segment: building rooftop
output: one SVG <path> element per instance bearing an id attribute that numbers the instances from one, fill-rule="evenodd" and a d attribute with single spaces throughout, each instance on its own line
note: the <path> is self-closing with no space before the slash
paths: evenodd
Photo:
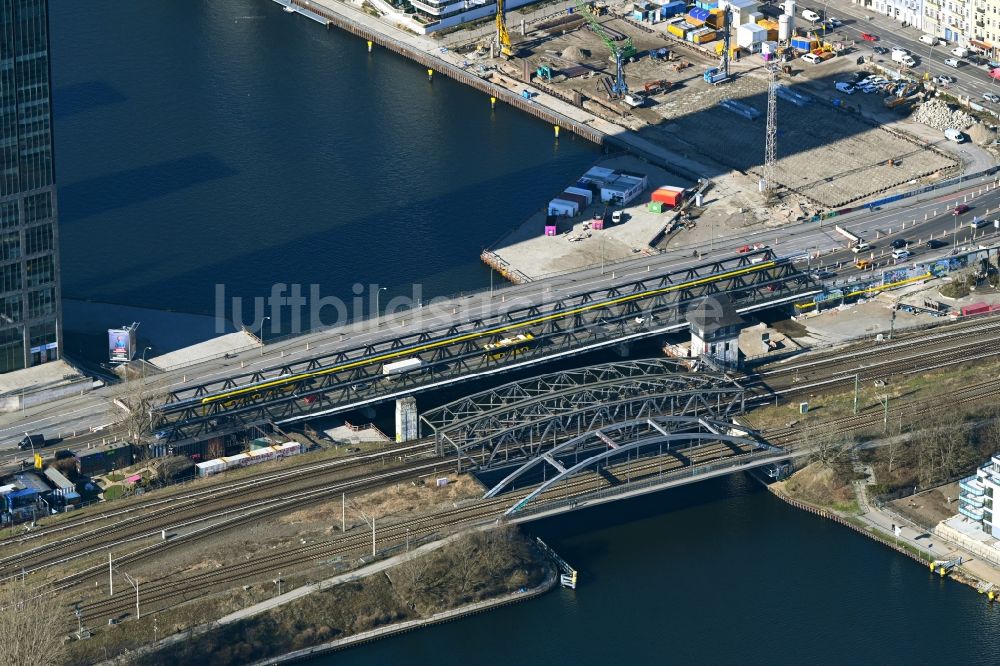
<path id="1" fill-rule="evenodd" d="M 686 311 L 685 317 L 689 324 L 697 331 L 710 333 L 720 328 L 744 324 L 745 320 L 737 313 L 728 296 L 720 293 L 702 299 Z"/>
<path id="2" fill-rule="evenodd" d="M 11 393 L 32 392 L 88 380 L 85 376 L 74 367 L 62 359 L 27 368 L 0 374 L 0 395 Z"/>
<path id="3" fill-rule="evenodd" d="M 75 485 L 70 481 L 60 472 L 55 468 L 50 466 L 45 469 L 43 474 L 55 484 L 57 488 L 71 490 L 75 489 Z"/>
<path id="4" fill-rule="evenodd" d="M 29 490 L 34 490 L 40 493 L 46 493 L 53 490 L 35 474 L 31 472 L 22 472 L 14 475 L 16 483 L 23 488 Z"/>

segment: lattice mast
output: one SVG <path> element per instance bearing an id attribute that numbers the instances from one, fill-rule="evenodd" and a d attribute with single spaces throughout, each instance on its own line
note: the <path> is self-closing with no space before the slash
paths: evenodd
<path id="1" fill-rule="evenodd" d="M 777 93 L 778 79 L 777 75 L 778 69 L 777 58 L 773 58 L 767 63 L 768 75 L 768 96 L 765 139 L 765 149 L 763 171 L 763 175 L 760 188 L 768 202 L 773 201 L 776 197 L 777 184 L 775 179 L 777 121 Z"/>

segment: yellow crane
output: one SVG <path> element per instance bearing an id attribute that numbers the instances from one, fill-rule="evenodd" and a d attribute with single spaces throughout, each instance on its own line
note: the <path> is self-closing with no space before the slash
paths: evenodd
<path id="1" fill-rule="evenodd" d="M 513 57 L 514 54 L 510 38 L 505 19 L 505 4 L 504 0 L 497 0 L 496 26 L 497 30 L 497 39 L 500 55 L 505 58 Z"/>

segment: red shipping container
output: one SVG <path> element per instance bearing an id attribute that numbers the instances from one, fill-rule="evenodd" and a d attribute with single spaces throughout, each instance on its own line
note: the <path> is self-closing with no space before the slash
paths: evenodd
<path id="1" fill-rule="evenodd" d="M 990 305 L 983 303 L 978 303 L 961 307 L 961 315 L 966 316 L 986 313 L 990 311 Z"/>
<path id="2" fill-rule="evenodd" d="M 664 203 L 666 205 L 673 207 L 681 203 L 683 197 L 683 193 L 677 191 L 661 189 L 652 192 L 651 201 Z"/>
<path id="3" fill-rule="evenodd" d="M 582 211 L 588 204 L 586 197 L 581 195 L 567 192 L 562 192 L 557 198 L 568 201 L 572 201 L 578 204 Z"/>

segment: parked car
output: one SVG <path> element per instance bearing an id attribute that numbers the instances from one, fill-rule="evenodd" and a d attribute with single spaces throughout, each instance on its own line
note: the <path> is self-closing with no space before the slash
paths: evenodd
<path id="1" fill-rule="evenodd" d="M 907 247 L 907 242 L 903 239 L 895 239 L 890 244 L 893 249 L 901 249 Z"/>
<path id="2" fill-rule="evenodd" d="M 959 58 L 963 58 L 969 56 L 969 50 L 963 47 L 956 47 L 951 49 L 951 53 L 955 56 Z"/>
<path id="3" fill-rule="evenodd" d="M 837 90 L 845 94 L 850 95 L 854 94 L 856 88 L 852 84 L 845 82 L 836 82 L 835 86 Z"/>
<path id="4" fill-rule="evenodd" d="M 860 33 L 863 40 L 871 42 L 877 42 L 879 39 L 878 35 L 867 33 Z"/>
<path id="5" fill-rule="evenodd" d="M 811 64 L 818 64 L 823 61 L 820 57 L 812 53 L 807 53 L 802 56 L 802 60 L 807 62 Z"/>

